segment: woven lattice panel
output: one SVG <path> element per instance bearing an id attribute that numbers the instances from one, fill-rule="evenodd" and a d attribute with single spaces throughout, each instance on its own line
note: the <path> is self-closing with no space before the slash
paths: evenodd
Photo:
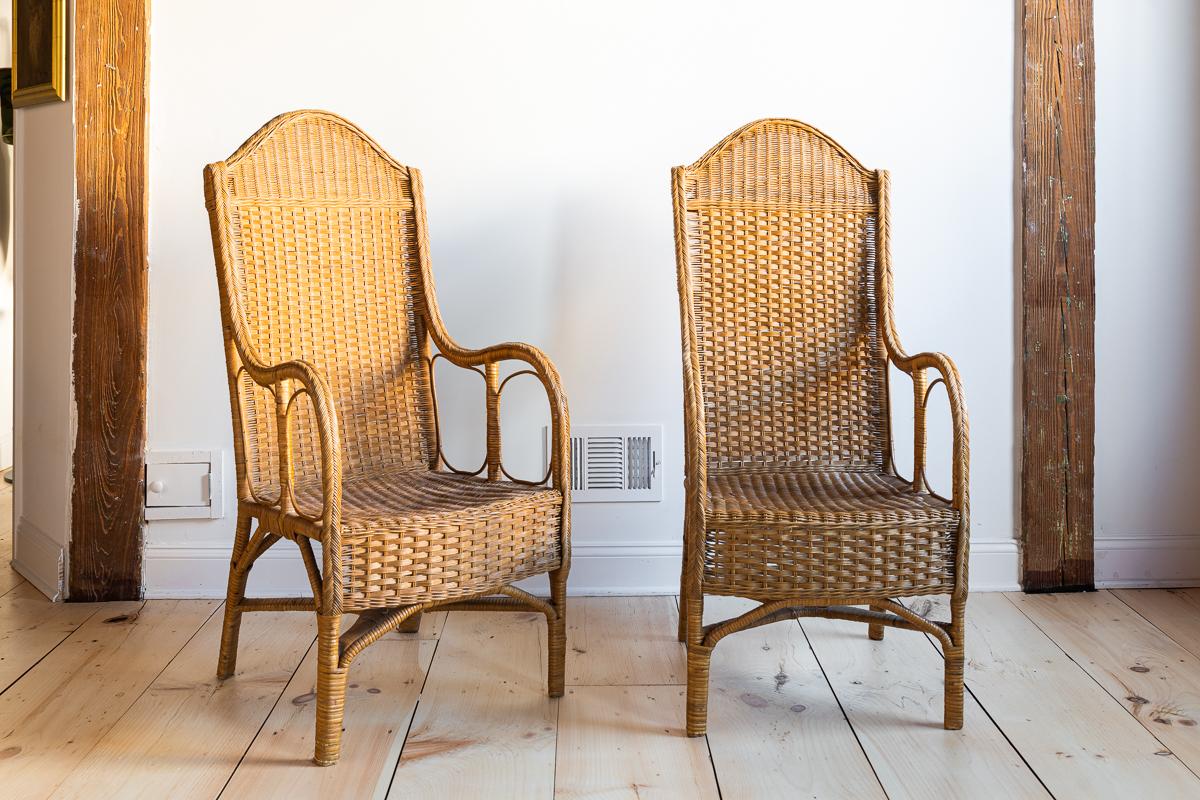
<path id="1" fill-rule="evenodd" d="M 416 249 L 416 224 L 408 176 L 341 125 L 309 120 L 304 126 L 285 126 L 229 172 L 238 297 L 247 333 L 260 358 L 271 364 L 299 358 L 313 363 L 330 381 L 341 430 L 344 471 L 348 474 L 379 469 L 428 466 L 431 458 L 432 422 L 428 401 L 428 368 L 419 355 L 424 333 L 420 312 L 420 280 Z M 267 391 L 247 386 L 242 394 L 251 475 L 257 493 L 270 495 L 276 471 L 274 397 Z M 293 411 L 296 482 L 319 481 L 319 446 L 310 404 L 301 398 Z"/>

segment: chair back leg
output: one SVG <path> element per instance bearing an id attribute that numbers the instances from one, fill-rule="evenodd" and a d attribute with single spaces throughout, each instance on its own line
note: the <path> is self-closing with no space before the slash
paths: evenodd
<path id="1" fill-rule="evenodd" d="M 885 627 L 881 624 L 875 623 L 868 623 L 868 631 L 869 639 L 875 641 L 879 641 L 883 640 Z M 871 609 L 877 611 L 886 611 L 886 606 L 875 604 L 870 604 Z"/>
<path id="2" fill-rule="evenodd" d="M 239 606 L 244 599 L 249 569 L 239 570 L 238 565 L 248 542 L 251 523 L 251 517 L 239 510 L 237 522 L 224 610 L 224 617 L 217 669 L 217 678 L 222 680 L 231 677 L 236 669 L 237 652 L 242 612 Z"/>

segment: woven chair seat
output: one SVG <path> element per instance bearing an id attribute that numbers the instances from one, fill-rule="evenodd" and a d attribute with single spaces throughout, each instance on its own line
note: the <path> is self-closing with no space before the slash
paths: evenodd
<path id="1" fill-rule="evenodd" d="M 420 470 L 395 470 L 343 478 L 342 501 L 343 593 L 346 610 L 383 607 L 469 597 L 558 567 L 561 561 L 559 530 L 562 496 L 558 490 L 446 473 Z M 297 506 L 306 514 L 320 509 L 321 487 L 310 485 L 296 489 Z"/>
<path id="2" fill-rule="evenodd" d="M 725 472 L 709 477 L 709 509 L 706 516 L 710 528 L 726 526 L 763 525 L 811 526 L 824 528 L 910 526 L 915 525 L 954 529 L 959 525 L 960 514 L 950 503 L 930 494 L 913 492 L 910 483 L 894 476 L 880 473 L 833 471 L 804 472 Z"/>
<path id="3" fill-rule="evenodd" d="M 396 524 L 405 525 L 416 523 L 437 524 L 440 519 L 448 515 L 459 517 L 464 513 L 475 516 L 500 517 L 524 514 L 529 509 L 563 502 L 560 491 L 542 486 L 531 486 L 505 481 L 488 481 L 480 478 L 452 473 L 410 469 L 388 471 L 343 477 L 342 496 L 342 522 L 343 538 Z M 318 483 L 295 489 L 297 506 L 306 514 L 320 513 L 321 489 Z"/>

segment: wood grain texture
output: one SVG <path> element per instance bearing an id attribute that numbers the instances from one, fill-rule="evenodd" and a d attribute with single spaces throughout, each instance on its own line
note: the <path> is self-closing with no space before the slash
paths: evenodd
<path id="1" fill-rule="evenodd" d="M 711 663 L 708 741 L 722 796 L 734 798 L 885 798 L 885 794 L 821 670 L 798 623 L 790 620 L 731 634 L 714 651 Z M 755 602 L 738 598 L 714 596 L 705 599 L 705 624 L 736 617 L 756 606 Z"/>
<path id="2" fill-rule="evenodd" d="M 387 635 L 366 650 L 352 663 L 347 693 L 341 760 L 334 766 L 318 768 L 311 761 L 315 728 L 315 688 L 317 647 L 311 648 L 220 797 L 229 799 L 278 797 L 293 800 L 381 798 L 386 795 L 436 643 L 423 635 Z M 344 619 L 344 629 L 352 620 Z"/>
<path id="3" fill-rule="evenodd" d="M 177 800 L 214 798 L 221 792 L 315 638 L 311 614 L 265 613 L 247 615 L 241 630 L 241 651 L 236 676 L 224 681 L 216 680 L 213 667 L 224 615 L 215 613 L 161 674 L 75 768 L 54 794 L 56 799 L 110 797 L 170 798 Z M 65 604 L 69 608 L 85 608 L 79 604 Z"/>
<path id="4" fill-rule="evenodd" d="M 1003 734 L 969 693 L 964 697 L 964 726 L 953 732 L 943 729 L 943 661 L 937 648 L 922 634 L 903 630 L 889 631 L 883 641 L 871 641 L 863 624 L 815 618 L 801 621 L 815 655 L 889 798 L 1048 798 L 1047 792 Z"/>
<path id="5" fill-rule="evenodd" d="M 89 620 L 0 696 L 0 771 L 0 782 L 5 798 L 37 798 L 49 796 L 142 694 L 219 606 L 211 601 L 164 601 L 153 604 L 130 602 L 107 604 L 96 610 Z"/>
<path id="6" fill-rule="evenodd" d="M 144 482 L 147 308 L 147 205 L 146 142 L 147 0 L 77 0 L 75 7 L 75 90 L 77 223 L 76 227 L 73 373 L 77 418 L 73 473 L 69 592 L 71 601 L 134 599 L 140 596 Z"/>
<path id="7" fill-rule="evenodd" d="M 25 583 L 24 579 L 12 566 L 11 562 L 13 551 L 13 529 L 12 486 L 0 480 L 0 597 Z"/>
<path id="8" fill-rule="evenodd" d="M 1108 592 L 1055 595 L 1008 595 L 1011 601 L 1155 737 L 1194 773 L 1200 775 L 1200 659 Z"/>
<path id="9" fill-rule="evenodd" d="M 570 686 L 562 701 L 554 782 L 554 797 L 563 800 L 581 798 L 603 800 L 716 800 L 720 797 L 705 739 L 686 737 L 684 727 L 685 688 L 679 686 L 659 685 L 655 686 Z M 499 793 L 495 797 L 536 796 Z"/>
<path id="10" fill-rule="evenodd" d="M 972 595 L 967 621 L 967 686 L 1055 798 L 1200 797 L 1200 779 L 1122 708 L 1052 641 L 1001 594 Z"/>
<path id="11" fill-rule="evenodd" d="M 5 690 L 82 625 L 97 611 L 94 605 L 51 603 L 31 584 L 24 582 L 0 597 L 0 692 Z"/>
<path id="12" fill-rule="evenodd" d="M 1092 0 L 1025 0 L 1023 5 L 1022 180 L 1021 214 L 1022 268 L 1022 512 L 1024 588 L 1028 591 L 1081 590 L 1093 587 L 1094 394 L 1095 372 L 1094 340 L 1095 104 Z"/>
<path id="13" fill-rule="evenodd" d="M 546 627 L 543 616 L 535 613 L 455 612 L 449 613 L 389 793 L 388 798 L 471 797 L 546 798 L 552 793 L 555 779 L 555 745 L 560 701 L 548 697 L 546 683 Z M 349 709 L 345 719 L 354 719 Z M 349 727 L 344 741 L 349 744 Z"/>
<path id="14" fill-rule="evenodd" d="M 651 597 L 584 597 L 571 599 L 567 621 L 566 683 L 571 686 L 588 685 L 679 685 L 686 682 L 685 652 L 676 639 L 678 613 L 675 598 L 671 596 Z"/>
<path id="15" fill-rule="evenodd" d="M 1200 656 L 1200 588 L 1159 590 L 1113 590 L 1112 594 L 1135 610 L 1176 642 L 1189 650 L 1193 655 Z"/>

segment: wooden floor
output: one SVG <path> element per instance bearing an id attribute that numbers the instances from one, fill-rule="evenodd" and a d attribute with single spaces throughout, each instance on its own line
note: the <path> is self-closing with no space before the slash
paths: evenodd
<path id="1" fill-rule="evenodd" d="M 1059 596 L 979 595 L 971 597 L 965 728 L 955 733 L 941 729 L 942 677 L 940 652 L 924 635 L 891 629 L 883 642 L 869 642 L 864 625 L 814 620 L 784 622 L 727 637 L 713 653 L 710 735 L 696 740 L 682 736 L 685 654 L 675 640 L 675 598 L 576 598 L 570 606 L 566 697 L 550 701 L 544 694 L 545 624 L 533 613 L 427 615 L 418 634 L 393 634 L 368 649 L 352 669 L 342 763 L 326 770 L 310 765 L 313 732 L 314 620 L 304 613 L 247 615 L 237 676 L 222 683 L 213 679 L 221 618 L 218 602 L 172 601 L 53 605 L 6 567 L 0 568 L 0 796 L 7 798 L 367 798 L 866 798 L 1200 798 L 1200 590 L 1102 592 Z M 711 615 L 730 615 L 747 606 L 741 600 L 710 601 Z M 937 617 L 943 604 L 919 599 L 916 608 Z"/>

